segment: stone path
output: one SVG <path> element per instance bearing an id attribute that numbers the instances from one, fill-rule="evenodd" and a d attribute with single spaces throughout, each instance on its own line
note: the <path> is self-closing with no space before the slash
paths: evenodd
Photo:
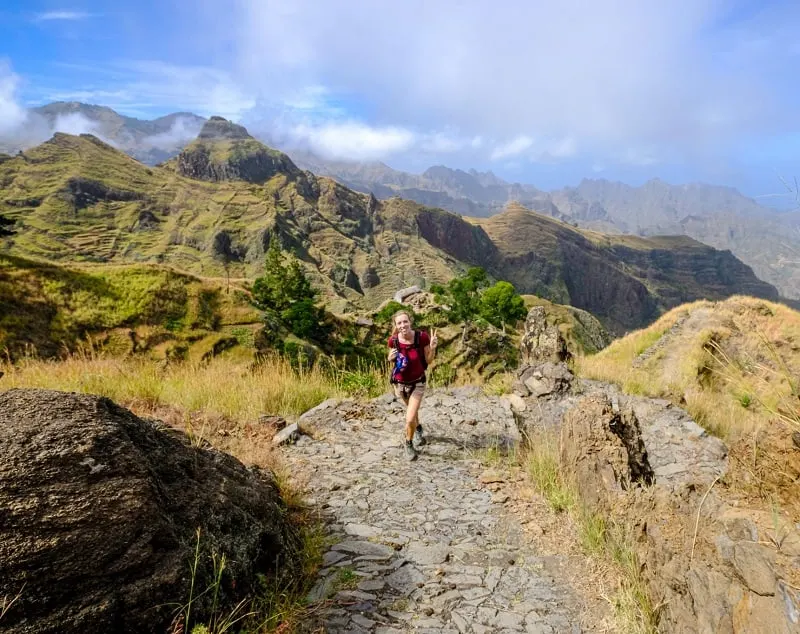
<path id="1" fill-rule="evenodd" d="M 324 557 L 324 565 L 310 598 L 322 602 L 312 621 L 303 625 L 303 632 L 398 634 L 402 632 L 456 633 L 521 632 L 538 633 L 579 633 L 580 607 L 576 595 L 559 575 L 559 557 L 540 557 L 525 544 L 519 522 L 504 508 L 504 495 L 494 494 L 485 486 L 492 478 L 476 458 L 475 450 L 496 445 L 502 450 L 518 441 L 518 432 L 508 400 L 483 396 L 474 388 L 461 388 L 428 394 L 420 416 L 429 442 L 415 462 L 405 462 L 402 452 L 403 408 L 387 395 L 367 403 L 327 402 L 301 417 L 300 425 L 314 437 L 304 436 L 283 451 L 296 472 L 309 475 L 308 499 L 323 515 L 333 544 Z"/>

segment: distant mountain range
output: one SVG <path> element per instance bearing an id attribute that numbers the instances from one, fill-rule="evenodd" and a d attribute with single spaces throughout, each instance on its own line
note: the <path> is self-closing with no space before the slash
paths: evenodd
<path id="1" fill-rule="evenodd" d="M 546 192 L 528 184 L 510 183 L 489 172 L 467 171 L 440 166 L 431 167 L 421 174 L 413 174 L 394 169 L 380 162 L 329 161 L 304 152 L 288 150 L 298 168 L 332 178 L 356 191 L 373 194 L 381 201 L 397 196 L 431 207 L 437 207 L 472 217 L 488 217 L 500 212 L 512 202 L 579 227 L 598 231 L 643 236 L 668 235 L 686 235 L 721 250 L 729 250 L 752 268 L 758 277 L 774 285 L 786 297 L 800 299 L 800 213 L 777 211 L 763 206 L 732 188 L 704 184 L 672 185 L 655 178 L 638 188 L 607 180 L 584 180 L 577 186 Z M 31 110 L 31 116 L 55 129 L 63 122 L 79 125 L 144 163 L 154 165 L 176 156 L 198 133 L 205 119 L 189 113 L 176 113 L 151 121 L 125 117 L 106 107 L 59 102 Z"/>
<path id="2" fill-rule="evenodd" d="M 31 147 L 49 139 L 57 131 L 74 134 L 91 133 L 146 164 L 154 165 L 175 156 L 183 147 L 194 139 L 205 122 L 205 118 L 186 112 L 173 113 L 153 120 L 143 120 L 121 115 L 109 107 L 73 102 L 56 102 L 28 110 L 28 118 L 22 130 L 15 131 L 13 138 L 0 138 L 0 151 L 13 154 L 20 149 Z"/>
<path id="3" fill-rule="evenodd" d="M 470 266 L 482 266 L 493 278 L 511 281 L 519 291 L 587 310 L 597 316 L 611 332 L 620 333 L 649 323 L 667 308 L 700 298 L 721 299 L 738 293 L 775 300 L 780 298 L 776 288 L 756 278 L 752 270 L 728 252 L 719 251 L 684 236 L 651 238 L 590 232 L 512 204 L 490 218 L 470 218 L 396 197 L 383 201 L 297 167 L 287 155 L 252 138 L 243 127 L 214 116 L 204 124 L 197 137 L 169 161 L 150 168 L 94 136 L 56 133 L 51 140 L 0 161 L 0 214 L 15 221 L 16 233 L 2 243 L 9 254 L 65 262 L 156 262 L 203 275 L 255 277 L 262 272 L 265 250 L 273 239 L 297 252 L 333 312 L 374 309 L 400 289 L 415 284 L 425 288 L 445 282 Z"/>

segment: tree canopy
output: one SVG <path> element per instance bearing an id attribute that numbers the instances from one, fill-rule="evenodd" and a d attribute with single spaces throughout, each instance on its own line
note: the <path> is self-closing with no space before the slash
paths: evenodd
<path id="1" fill-rule="evenodd" d="M 285 327 L 298 337 L 305 338 L 320 336 L 323 332 L 324 310 L 315 305 L 318 295 L 305 273 L 301 264 L 295 256 L 290 256 L 288 264 L 284 262 L 284 256 L 277 237 L 273 237 L 266 255 L 264 274 L 255 280 L 252 293 L 255 306 L 278 318 Z"/>
<path id="2" fill-rule="evenodd" d="M 490 286 L 486 272 L 481 267 L 472 267 L 464 275 L 450 280 L 446 286 L 434 285 L 430 287 L 438 302 L 445 304 L 449 307 L 448 318 L 453 323 L 468 323 L 479 317 L 498 327 L 505 329 L 506 325 L 513 325 L 527 314 L 524 302 L 511 283 L 501 280 Z"/>

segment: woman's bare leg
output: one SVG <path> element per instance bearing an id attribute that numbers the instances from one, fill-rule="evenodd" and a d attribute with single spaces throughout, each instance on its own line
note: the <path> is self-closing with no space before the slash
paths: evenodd
<path id="1" fill-rule="evenodd" d="M 411 395 L 407 401 L 406 420 L 406 439 L 410 442 L 413 438 L 414 433 L 419 423 L 418 415 L 421 404 L 423 393 L 415 390 Z"/>

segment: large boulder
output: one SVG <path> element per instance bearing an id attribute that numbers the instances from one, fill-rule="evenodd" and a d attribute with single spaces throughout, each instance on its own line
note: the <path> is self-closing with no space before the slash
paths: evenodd
<path id="1" fill-rule="evenodd" d="M 226 561 L 219 590 L 218 609 L 226 614 L 252 590 L 258 573 L 296 575 L 299 570 L 299 536 L 286 521 L 286 511 L 272 474 L 246 466 L 227 454 L 192 446 L 184 434 L 172 431 L 155 421 L 144 421 L 106 398 L 45 390 L 13 390 L 0 394 L 0 596 L 19 597 L 0 621 L 0 632 L 23 634 L 109 632 L 163 633 L 190 598 L 190 585 L 194 582 L 193 622 L 207 622 L 214 593 L 200 594 L 210 586 L 215 562 L 224 554 Z M 194 581 L 189 567 L 196 562 Z"/>

